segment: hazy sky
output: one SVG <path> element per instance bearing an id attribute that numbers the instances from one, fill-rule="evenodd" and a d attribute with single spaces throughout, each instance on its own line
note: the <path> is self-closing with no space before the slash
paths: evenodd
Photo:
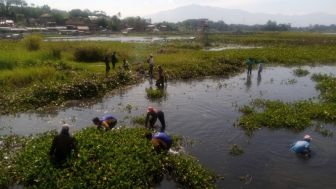
<path id="1" fill-rule="evenodd" d="M 288 14 L 300 14 L 316 12 L 322 12 L 336 15 L 336 0 L 119 0 L 121 1 L 113 0 L 26 0 L 29 4 L 42 5 L 46 4 L 53 8 L 65 10 L 69 10 L 77 8 L 81 9 L 98 10 L 102 10 L 111 15 L 121 12 L 122 16 L 143 16 L 161 11 L 191 4 L 196 4 L 221 7 L 225 8 L 246 10 L 250 12 L 271 13 L 275 14 L 279 13 Z"/>

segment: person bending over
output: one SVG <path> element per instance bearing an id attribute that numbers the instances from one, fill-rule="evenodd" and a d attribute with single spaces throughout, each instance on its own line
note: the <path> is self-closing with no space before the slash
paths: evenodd
<path id="1" fill-rule="evenodd" d="M 106 131 L 111 129 L 115 127 L 117 123 L 117 119 L 111 115 L 107 115 L 102 118 L 101 119 L 97 117 L 93 118 L 92 121 L 97 127 L 99 129 L 105 129 Z"/>

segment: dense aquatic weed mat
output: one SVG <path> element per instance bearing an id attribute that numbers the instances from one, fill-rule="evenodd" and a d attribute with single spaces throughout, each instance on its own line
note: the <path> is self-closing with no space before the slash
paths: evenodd
<path id="1" fill-rule="evenodd" d="M 30 137 L 22 137 L 10 136 L 1 138 L 0 164 L 1 174 L 0 187 L 6 187 L 13 183 L 18 183 L 22 184 L 27 188 L 57 188 L 61 187 L 72 188 L 109 188 L 113 187 L 120 188 L 149 188 L 160 182 L 164 174 L 169 174 L 173 177 L 175 181 L 186 187 L 193 188 L 214 188 L 214 184 L 215 178 L 214 174 L 205 168 L 194 158 L 185 154 L 176 154 L 156 153 L 149 142 L 144 136 L 147 131 L 141 128 L 120 128 L 107 132 L 100 131 L 95 128 L 87 128 L 74 134 L 79 149 L 79 153 L 72 156 L 64 167 L 59 168 L 52 165 L 48 157 L 48 153 L 53 137 L 57 132 L 50 132 Z M 12 146 L 17 146 L 17 150 L 13 151 Z"/>
<path id="2" fill-rule="evenodd" d="M 321 93 L 319 103 L 311 100 L 303 100 L 291 103 L 287 103 L 277 100 L 268 100 L 258 99 L 254 100 L 248 105 L 243 106 L 239 109 L 243 114 L 239 121 L 240 126 L 249 133 L 255 130 L 263 127 L 274 128 L 288 128 L 297 131 L 301 131 L 312 125 L 314 120 L 329 122 L 335 122 L 336 118 L 336 77 L 328 75 L 314 74 L 311 78 L 317 82 L 316 87 Z"/>

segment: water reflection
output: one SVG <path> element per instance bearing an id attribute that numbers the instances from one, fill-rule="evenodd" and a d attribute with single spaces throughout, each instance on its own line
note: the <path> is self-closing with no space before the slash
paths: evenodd
<path id="1" fill-rule="evenodd" d="M 251 79 L 252 75 L 251 74 L 247 74 L 246 81 L 245 86 L 246 84 L 246 91 L 247 93 L 250 89 L 252 84 L 252 80 Z"/>
<path id="2" fill-rule="evenodd" d="M 262 80 L 262 78 L 261 73 L 258 73 L 257 82 L 257 86 L 259 86 Z"/>

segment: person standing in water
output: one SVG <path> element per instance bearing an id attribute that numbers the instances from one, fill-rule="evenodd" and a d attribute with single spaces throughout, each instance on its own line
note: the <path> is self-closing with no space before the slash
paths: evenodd
<path id="1" fill-rule="evenodd" d="M 246 60 L 247 67 L 247 71 L 248 69 L 247 74 L 250 75 L 252 74 L 253 65 L 254 61 L 252 58 L 248 58 L 247 62 Z"/>
<path id="2" fill-rule="evenodd" d="M 145 127 L 148 128 L 152 129 L 155 128 L 154 126 L 157 120 L 158 118 L 161 124 L 161 132 L 164 132 L 166 127 L 165 121 L 164 114 L 161 110 L 156 110 L 152 107 L 148 107 L 147 112 L 146 118 L 145 121 Z"/>
<path id="3" fill-rule="evenodd" d="M 261 73 L 263 70 L 263 63 L 259 63 L 258 68 L 258 75 L 261 75 Z"/>

